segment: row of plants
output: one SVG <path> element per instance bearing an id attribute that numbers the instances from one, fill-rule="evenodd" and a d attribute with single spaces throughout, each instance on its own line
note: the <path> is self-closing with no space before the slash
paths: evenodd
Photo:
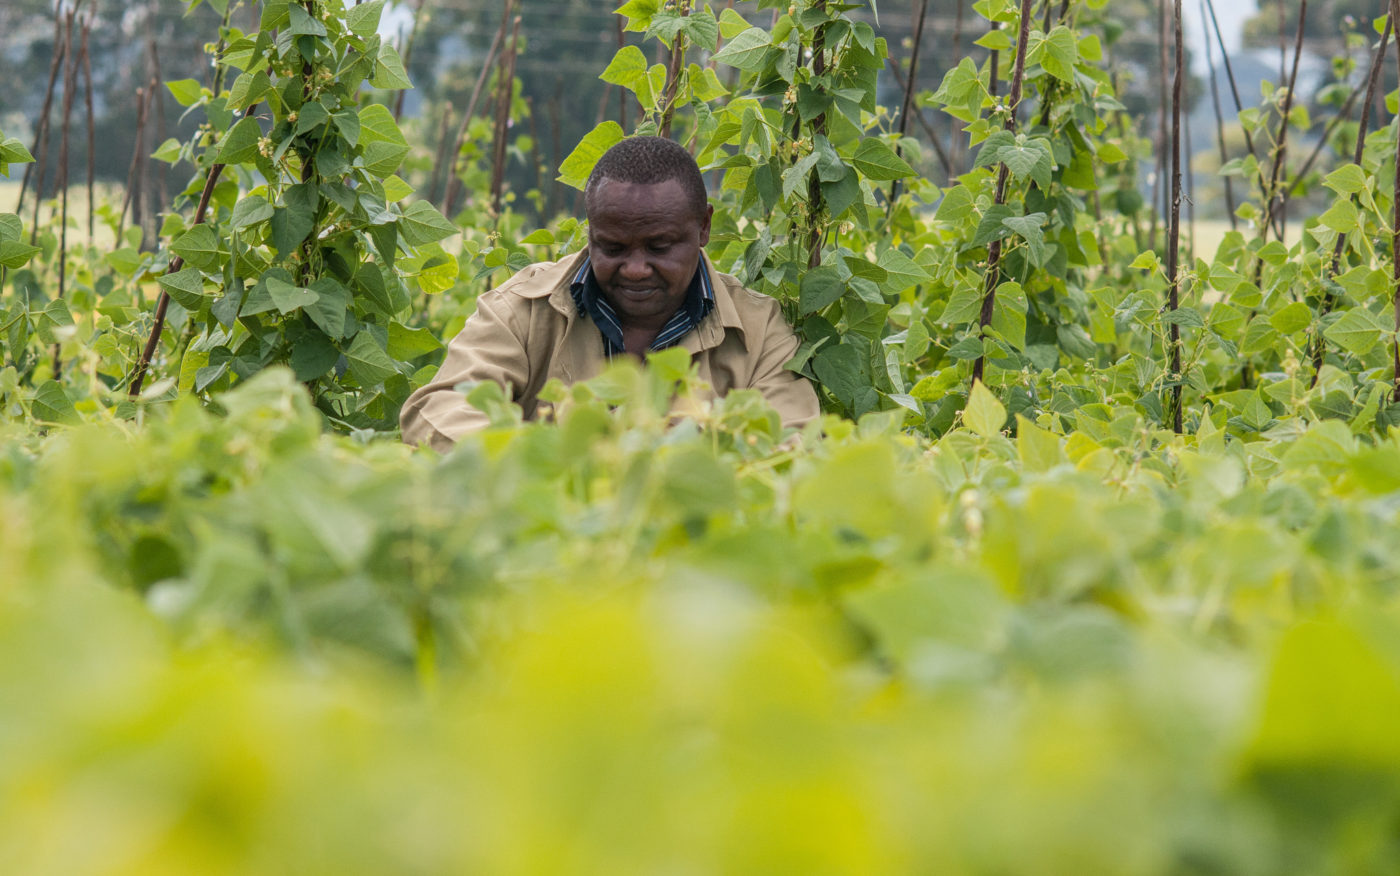
<path id="1" fill-rule="evenodd" d="M 1333 420 L 1243 443 L 1218 430 L 1184 438 L 1124 416 L 1063 438 L 1022 419 L 1014 439 L 999 429 L 1005 410 L 987 389 L 975 389 L 961 428 L 932 443 L 901 431 L 902 411 L 868 414 L 858 424 L 831 417 L 791 445 L 761 397 L 741 391 L 674 427 L 668 400 L 693 382 L 683 355 L 666 354 L 561 392 L 558 424 L 518 424 L 497 396 L 498 424 L 446 457 L 327 433 L 310 394 L 288 368 L 270 369 L 220 396 L 220 413 L 187 396 L 129 429 L 97 422 L 8 446 L 0 463 L 0 691 L 23 704 L 0 728 L 0 849 L 25 872 L 248 871 L 289 866 L 371 872 L 648 870 L 675 863 L 722 872 L 1008 871 L 1042 873 L 1381 873 L 1393 869 L 1400 658 L 1394 649 L 1400 442 L 1364 442 Z"/>
<path id="2" fill-rule="evenodd" d="M 1239 437 L 1253 437 L 1281 420 L 1337 418 L 1382 433 L 1390 422 L 1394 381 L 1390 250 L 1394 124 L 1367 131 L 1337 113 L 1328 150 L 1357 160 L 1289 179 L 1282 155 L 1290 125 L 1296 138 L 1316 126 L 1287 87 L 1273 89 L 1240 119 L 1257 150 L 1223 169 L 1254 192 L 1237 207 L 1239 226 L 1208 259 L 1171 258 L 1137 186 L 1154 153 L 1113 95 L 1118 72 L 1106 62 L 1120 29 L 1105 3 L 1065 3 L 1044 19 L 1005 0 L 976 4 L 991 29 L 979 42 L 993 57 L 980 67 L 967 58 L 949 71 L 940 88 L 914 100 L 958 120 L 976 151 L 975 169 L 939 187 L 915 174 L 920 145 L 875 98 L 888 50 L 874 29 L 840 4 L 758 2 L 752 12 L 638 0 L 619 9 L 629 28 L 660 44 L 668 64 L 649 63 L 642 48 L 622 47 L 601 77 L 633 95 L 640 111 L 633 132 L 668 132 L 690 145 L 715 184 L 716 224 L 709 255 L 721 267 L 783 302 L 805 342 L 792 366 L 818 383 L 828 410 L 850 416 L 902 407 L 912 428 L 933 436 L 953 428 L 976 379 L 993 389 L 1012 414 L 1052 414 L 1062 435 L 1093 405 L 1192 431 L 1209 415 Z M 501 133 L 477 119 L 450 165 L 467 186 L 465 204 L 449 220 L 412 190 L 430 156 L 406 138 L 385 106 L 366 98 L 410 86 L 396 51 L 375 32 L 383 3 L 262 3 L 260 32 L 224 28 L 219 92 L 189 80 L 170 84 L 179 101 L 207 121 L 190 143 L 165 143 L 159 155 L 194 172 L 164 223 L 162 251 L 144 254 L 110 209 L 105 214 L 121 245 L 115 252 L 69 249 L 70 300 L 51 294 L 57 229 L 41 229 L 42 266 L 13 275 L 5 356 L 31 399 L 53 377 L 69 402 L 110 409 L 126 394 L 213 396 L 273 363 L 291 365 L 335 428 L 392 432 L 399 403 L 426 376 L 481 291 L 534 259 L 556 257 L 584 243 L 578 216 L 531 228 L 507 197 L 487 197 L 488 168 L 511 154 Z M 1336 199 L 1290 246 L 1277 239 L 1275 203 L 1320 179 Z M 600 152 L 630 131 L 605 121 L 561 165 L 560 179 L 580 186 Z M 483 91 L 500 95 L 505 116 L 524 111 L 502 68 Z M 150 363 L 157 369 L 156 393 L 143 382 Z"/>

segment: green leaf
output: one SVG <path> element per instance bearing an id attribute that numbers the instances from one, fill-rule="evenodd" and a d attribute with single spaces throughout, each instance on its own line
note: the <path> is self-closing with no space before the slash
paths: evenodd
<path id="1" fill-rule="evenodd" d="M 272 240 L 279 254 L 285 257 L 294 252 L 312 231 L 315 221 L 315 213 L 319 200 L 319 195 L 313 183 L 304 183 L 288 187 L 283 196 L 285 205 L 275 208 L 271 222 Z"/>
<path id="2" fill-rule="evenodd" d="M 272 81 L 264 70 L 260 69 L 241 74 L 235 81 L 229 95 L 227 107 L 232 110 L 243 110 L 261 100 L 275 90 Z"/>
<path id="3" fill-rule="evenodd" d="M 22 267 L 43 250 L 39 247 L 33 246 L 14 240 L 0 240 L 0 266 L 10 269 L 17 269 Z"/>
<path id="4" fill-rule="evenodd" d="M 360 133 L 359 142 L 364 151 L 363 158 L 367 171 L 383 179 L 396 171 L 410 151 L 410 147 L 388 108 L 380 104 L 371 104 L 359 110 Z M 341 126 L 339 116 L 336 125 Z"/>
<path id="5" fill-rule="evenodd" d="M 1360 213 L 1349 196 L 1337 199 L 1319 218 L 1319 222 L 1338 233 L 1347 234 L 1357 231 L 1360 227 Z"/>
<path id="6" fill-rule="evenodd" d="M 178 163 L 181 159 L 182 144 L 177 140 L 173 138 L 169 138 L 161 144 L 151 157 L 155 159 L 172 165 Z"/>
<path id="7" fill-rule="evenodd" d="M 879 181 L 902 179 L 916 175 L 916 171 L 893 151 L 886 143 L 876 138 L 864 138 L 849 163 L 868 179 Z"/>
<path id="8" fill-rule="evenodd" d="M 1035 267 L 1042 267 L 1045 263 L 1048 253 L 1048 249 L 1044 242 L 1042 226 L 1047 220 L 1046 214 L 1037 212 L 1018 217 L 1008 217 L 1002 220 L 1005 226 L 1026 241 L 1031 261 Z"/>
<path id="9" fill-rule="evenodd" d="M 318 300 L 319 295 L 309 289 L 295 286 L 276 277 L 267 277 L 265 283 L 267 292 L 276 308 L 281 314 L 286 315 L 313 304 Z"/>
<path id="10" fill-rule="evenodd" d="M 350 373 L 361 387 L 367 388 L 380 384 L 387 378 L 398 372 L 393 362 L 383 348 L 379 346 L 367 331 L 361 331 L 355 337 L 350 346 L 345 352 Z"/>
<path id="11" fill-rule="evenodd" d="M 371 2 L 363 2 L 352 6 L 347 10 L 346 17 L 347 23 L 351 32 L 363 40 L 368 40 L 376 34 L 386 0 L 371 0 Z"/>
<path id="12" fill-rule="evenodd" d="M 1364 355 L 1372 350 L 1390 328 L 1364 307 L 1352 307 L 1324 331 L 1324 336 L 1327 340 L 1348 351 L 1357 355 Z"/>
<path id="13" fill-rule="evenodd" d="M 605 121 L 596 127 L 582 139 L 576 148 L 565 158 L 560 167 L 559 181 L 578 189 L 583 189 L 592 170 L 604 152 L 623 139 L 625 135 L 620 125 L 612 121 Z"/>
<path id="14" fill-rule="evenodd" d="M 389 356 L 402 361 L 409 361 L 441 349 L 443 345 L 427 328 L 410 329 L 396 320 L 389 323 L 387 351 Z"/>
<path id="15" fill-rule="evenodd" d="M 985 439 L 999 435 L 1007 420 L 1006 408 L 980 380 L 974 383 L 968 399 L 968 403 L 963 412 L 963 422 L 965 426 Z"/>
<path id="16" fill-rule="evenodd" d="M 404 239 L 412 246 L 422 246 L 440 241 L 457 233 L 459 229 L 445 218 L 429 202 L 420 200 L 412 203 L 403 213 L 398 222 L 399 231 Z"/>
<path id="17" fill-rule="evenodd" d="M 193 79 L 184 79 L 165 83 L 167 88 L 181 106 L 188 107 L 199 101 L 203 93 L 203 87 L 199 82 Z"/>
<path id="18" fill-rule="evenodd" d="M 1312 310 L 1302 302 L 1293 302 L 1272 315 L 1269 319 L 1269 324 L 1282 334 L 1292 334 L 1305 328 L 1312 322 Z"/>
<path id="19" fill-rule="evenodd" d="M 327 30 L 324 24 L 315 18 L 299 3 L 291 3 L 288 8 L 289 16 L 289 25 L 287 29 L 287 34 L 295 36 L 302 36 L 323 37 L 327 36 Z"/>
<path id="20" fill-rule="evenodd" d="M 1323 180 L 1324 184 L 1340 194 L 1357 194 L 1367 187 L 1367 179 L 1363 170 L 1356 164 L 1348 163 L 1326 175 Z"/>
<path id="21" fill-rule="evenodd" d="M 323 333 L 314 330 L 303 333 L 294 343 L 289 361 L 297 380 L 304 382 L 316 379 L 327 373 L 339 360 L 341 353 Z"/>
<path id="22" fill-rule="evenodd" d="M 348 311 L 352 302 L 352 294 L 341 283 L 329 276 L 324 276 L 311 283 L 310 291 L 315 294 L 315 300 L 303 306 L 305 312 L 328 337 L 339 340 L 344 337 Z"/>
<path id="23" fill-rule="evenodd" d="M 30 414 L 37 422 L 46 423 L 77 424 L 80 420 L 75 405 L 61 384 L 54 380 L 47 380 L 37 388 L 30 405 Z"/>
<path id="24" fill-rule="evenodd" d="M 274 209 L 262 195 L 251 195 L 243 198 L 235 205 L 230 222 L 231 229 L 239 230 L 254 224 L 271 219 L 274 214 Z"/>
<path id="25" fill-rule="evenodd" d="M 185 268 L 178 272 L 161 276 L 158 281 L 159 286 L 174 300 L 187 310 L 198 311 L 205 297 L 203 277 L 200 270 L 192 268 Z"/>
<path id="26" fill-rule="evenodd" d="M 394 47 L 388 43 L 383 43 L 380 48 L 374 74 L 370 81 L 371 87 L 381 89 L 393 90 L 412 89 L 412 84 L 400 55 Z"/>
<path id="27" fill-rule="evenodd" d="M 200 224 L 184 232 L 171 243 L 171 251 L 182 258 L 185 262 L 198 268 L 213 269 L 221 263 L 219 241 L 211 227 L 206 224 Z"/>
<path id="28" fill-rule="evenodd" d="M 1017 452 L 1025 471 L 1042 474 L 1066 460 L 1061 444 L 1060 436 L 1039 427 L 1018 413 L 1016 417 L 1016 440 Z"/>
<path id="29" fill-rule="evenodd" d="M 800 281 L 799 309 L 802 314 L 814 313 L 840 298 L 846 288 L 841 274 L 835 266 L 823 265 L 807 271 Z"/>
<path id="30" fill-rule="evenodd" d="M 764 66 L 766 57 L 773 48 L 769 34 L 763 28 L 751 27 L 731 39 L 716 53 L 712 56 L 712 60 L 748 72 L 759 72 Z"/>
<path id="31" fill-rule="evenodd" d="M 692 43 L 710 52 L 714 52 L 717 48 L 719 35 L 719 24 L 712 12 L 708 8 L 694 12 L 684 19 L 682 30 Z"/>
<path id="32" fill-rule="evenodd" d="M 623 87 L 634 93 L 642 106 L 650 106 L 654 101 L 647 73 L 649 64 L 642 50 L 636 46 L 628 45 L 618 50 L 599 78 L 605 82 Z"/>
<path id="33" fill-rule="evenodd" d="M 1074 84 L 1074 66 L 1078 57 L 1078 47 L 1073 34 L 1067 26 L 1059 25 L 1052 29 L 1049 34 L 1037 42 L 1033 40 L 1027 58 L 1028 62 L 1032 64 L 1038 63 L 1052 76 L 1070 84 Z"/>
<path id="34" fill-rule="evenodd" d="M 663 0 L 629 0 L 615 10 L 615 14 L 625 16 L 628 20 L 625 30 L 630 31 L 645 32 L 650 25 L 652 17 L 661 9 Z"/>
<path id="35" fill-rule="evenodd" d="M 731 7 L 726 7 L 721 13 L 719 19 L 719 29 L 724 39 L 731 40 L 739 34 L 749 29 L 751 25 L 737 12 Z"/>
<path id="36" fill-rule="evenodd" d="M 886 271 L 887 277 L 880 287 L 887 293 L 895 294 L 918 284 L 929 282 L 932 278 L 926 269 L 897 249 L 892 248 L 881 254 L 877 260 L 877 265 Z"/>
<path id="37" fill-rule="evenodd" d="M 250 117 L 240 121 L 230 130 L 221 143 L 215 161 L 220 164 L 238 164 L 254 160 L 258 155 L 258 145 L 263 133 L 257 121 Z"/>

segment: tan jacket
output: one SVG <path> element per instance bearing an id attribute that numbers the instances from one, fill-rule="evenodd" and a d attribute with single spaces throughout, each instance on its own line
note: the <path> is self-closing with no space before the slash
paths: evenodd
<path id="1" fill-rule="evenodd" d="M 593 322 L 577 315 L 569 284 L 585 257 L 586 249 L 559 262 L 531 264 L 499 287 L 479 296 L 476 311 L 449 345 L 446 358 L 434 379 L 410 395 L 401 412 L 402 439 L 409 444 L 425 443 L 444 451 L 463 435 L 488 425 L 488 417 L 468 404 L 456 384 L 494 380 L 508 389 L 528 420 L 535 416 L 538 392 L 549 379 L 558 378 L 567 384 L 597 376 L 606 365 L 601 334 Z M 732 389 L 757 388 L 779 413 L 785 426 L 801 427 L 820 414 L 815 390 L 807 380 L 783 367 L 800 345 L 773 298 L 747 290 L 736 278 L 716 272 L 705 259 L 715 297 L 715 306 L 698 326 L 682 338 L 678 346 L 689 351 L 701 377 L 718 397 Z"/>

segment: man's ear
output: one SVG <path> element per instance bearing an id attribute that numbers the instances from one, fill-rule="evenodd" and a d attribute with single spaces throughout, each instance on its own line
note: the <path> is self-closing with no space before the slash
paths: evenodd
<path id="1" fill-rule="evenodd" d="M 711 224 L 713 213 L 713 206 L 707 204 L 701 223 L 699 238 L 699 243 L 701 247 L 708 245 L 710 236 Z"/>

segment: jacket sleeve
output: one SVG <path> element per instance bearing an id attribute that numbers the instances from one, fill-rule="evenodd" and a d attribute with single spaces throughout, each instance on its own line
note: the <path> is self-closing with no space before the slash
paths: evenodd
<path id="1" fill-rule="evenodd" d="M 402 438 L 408 444 L 427 444 L 440 451 L 446 451 L 464 435 L 490 425 L 487 416 L 467 403 L 464 394 L 454 388 L 461 383 L 491 380 L 501 384 L 512 398 L 529 384 L 529 362 L 525 347 L 526 328 L 519 323 L 519 314 L 509 307 L 501 291 L 488 291 L 479 297 L 476 310 L 448 346 L 446 358 L 432 381 L 415 391 L 405 402 L 400 415 Z"/>
<path id="2" fill-rule="evenodd" d="M 800 341 L 778 307 L 773 305 L 765 328 L 751 380 L 751 388 L 758 389 L 779 414 L 784 427 L 800 428 L 819 417 L 820 407 L 814 387 L 805 377 L 785 368 L 785 364 L 795 355 L 800 345 Z"/>

